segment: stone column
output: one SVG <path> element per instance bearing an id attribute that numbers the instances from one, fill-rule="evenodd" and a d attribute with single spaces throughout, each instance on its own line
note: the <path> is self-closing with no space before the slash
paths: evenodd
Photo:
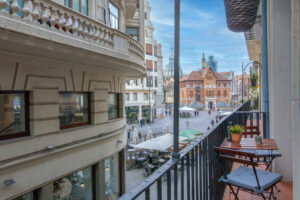
<path id="1" fill-rule="evenodd" d="M 292 149 L 293 145 L 292 130 L 292 54 L 292 41 L 291 26 L 292 22 L 291 13 L 291 0 L 273 0 L 268 2 L 268 41 L 269 53 L 268 57 L 269 61 L 269 90 L 270 112 L 270 137 L 275 139 L 282 155 L 280 158 L 276 158 L 274 164 L 275 172 L 283 174 L 284 181 L 293 181 L 293 166 Z"/>

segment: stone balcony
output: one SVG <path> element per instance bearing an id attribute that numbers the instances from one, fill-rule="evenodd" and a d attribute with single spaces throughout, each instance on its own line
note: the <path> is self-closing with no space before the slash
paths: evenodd
<path id="1" fill-rule="evenodd" d="M 46 57 L 52 59 L 59 59 L 65 61 L 70 61 L 86 65 L 90 65 L 98 67 L 102 67 L 121 71 L 130 76 L 139 76 L 146 73 L 144 62 L 144 47 L 140 43 L 121 31 L 109 27 L 100 22 L 57 3 L 50 0 L 23 0 L 23 8 L 19 6 L 17 0 L 11 0 L 10 3 L 5 0 L 0 0 L 0 50 L 5 52 L 9 51 L 22 54 L 28 54 L 33 56 Z"/>

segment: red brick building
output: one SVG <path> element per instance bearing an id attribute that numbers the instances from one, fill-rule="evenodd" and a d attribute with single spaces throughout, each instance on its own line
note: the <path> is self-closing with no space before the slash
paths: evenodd
<path id="1" fill-rule="evenodd" d="M 204 109 L 208 110 L 209 109 L 222 109 L 230 107 L 231 96 L 230 92 L 231 86 L 231 81 L 219 73 L 213 71 L 210 67 L 206 67 L 201 69 L 200 71 L 193 71 L 188 75 L 181 78 L 180 83 L 180 101 L 181 105 L 189 105 L 195 108 Z"/>

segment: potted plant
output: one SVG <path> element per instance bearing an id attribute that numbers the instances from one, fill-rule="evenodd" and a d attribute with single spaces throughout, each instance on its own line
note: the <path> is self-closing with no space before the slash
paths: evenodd
<path id="1" fill-rule="evenodd" d="M 247 31 L 251 29 L 255 23 L 258 9 L 260 0 L 224 0 L 226 15 L 227 21 L 227 25 L 229 29 L 235 32 L 243 32 Z"/>
<path id="2" fill-rule="evenodd" d="M 243 131 L 244 133 L 244 129 L 241 125 L 235 124 L 237 125 L 231 126 L 229 127 L 231 134 L 232 142 L 237 143 L 239 143 L 241 139 L 242 133 Z"/>
<path id="3" fill-rule="evenodd" d="M 258 78 L 258 76 L 256 72 L 253 72 L 250 77 L 251 83 L 252 86 L 255 87 L 256 87 L 257 82 Z"/>

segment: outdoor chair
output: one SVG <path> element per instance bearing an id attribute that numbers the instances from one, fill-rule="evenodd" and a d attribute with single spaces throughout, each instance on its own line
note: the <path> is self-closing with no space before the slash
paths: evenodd
<path id="1" fill-rule="evenodd" d="M 270 170 L 270 167 L 274 159 L 282 156 L 278 151 L 268 150 L 240 150 L 242 151 L 250 153 L 254 153 L 258 161 L 259 161 L 266 165 L 266 169 L 264 170 Z M 256 136 L 261 134 L 258 126 L 245 126 L 244 129 L 245 130 L 242 134 L 243 137 L 248 138 L 253 138 L 253 136 Z"/>
<path id="2" fill-rule="evenodd" d="M 260 135 L 259 127 L 257 126 L 244 126 L 244 132 L 242 133 L 243 137 L 247 137 L 245 138 L 249 137 L 252 138 L 258 135 Z"/>
<path id="3" fill-rule="evenodd" d="M 252 153 L 225 148 L 221 148 L 215 147 L 216 154 L 222 166 L 224 167 L 223 170 L 224 176 L 220 177 L 219 181 L 226 183 L 235 197 L 235 200 L 238 200 L 238 194 L 240 190 L 263 197 L 264 200 L 268 197 L 264 194 L 269 193 L 269 200 L 273 197 L 275 200 L 274 192 L 274 188 L 277 183 L 284 177 L 280 174 L 262 170 L 255 169 L 258 164 L 255 160 L 256 154 Z M 240 166 L 236 169 L 230 173 L 226 175 L 225 169 L 224 160 L 248 165 L 253 167 Z M 233 190 L 235 186 L 236 190 Z"/>

